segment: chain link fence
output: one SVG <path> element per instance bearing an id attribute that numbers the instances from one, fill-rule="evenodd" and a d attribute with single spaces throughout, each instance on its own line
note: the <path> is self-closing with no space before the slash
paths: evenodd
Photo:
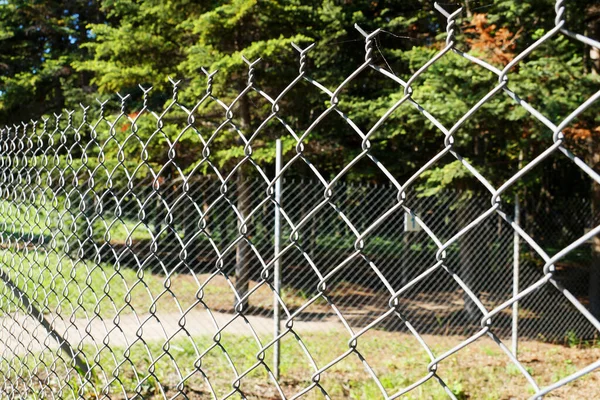
<path id="1" fill-rule="evenodd" d="M 446 46 L 406 81 L 373 64 L 373 40 L 378 33 L 358 30 L 365 38 L 365 62 L 333 91 L 311 79 L 305 65 L 311 46 L 300 50 L 300 75 L 278 95 L 263 93 L 253 80 L 255 62 L 248 62 L 249 82 L 230 105 L 212 95 L 213 73 L 207 73 L 207 92 L 191 109 L 178 102 L 178 82 L 174 82 L 173 101 L 158 115 L 145 106 L 150 89 L 142 88 L 143 109 L 127 114 L 125 96 L 114 113 L 106 101 L 96 112 L 87 108 L 0 130 L 2 261 L 0 303 L 1 392 L 8 398 L 246 398 L 253 385 L 264 385 L 263 396 L 292 399 L 304 396 L 334 397 L 328 382 L 340 378 L 330 372 L 353 359 L 373 383 L 376 395 L 390 400 L 432 383 L 451 398 L 461 397 L 444 380 L 443 367 L 455 354 L 459 357 L 483 336 L 489 337 L 536 399 L 600 367 L 597 360 L 543 385 L 503 342 L 511 333 L 511 307 L 518 302 L 521 337 L 559 341 L 566 336 L 595 339 L 600 323 L 588 310 L 589 240 L 600 231 L 593 223 L 591 206 L 584 198 L 553 200 L 550 212 L 523 211 L 522 224 L 513 220 L 513 204 L 506 194 L 533 168 L 551 155 L 562 153 L 598 184 L 600 176 L 566 148 L 562 130 L 600 97 L 599 91 L 556 125 L 509 89 L 510 70 L 554 35 L 565 35 L 599 48 L 600 43 L 566 30 L 561 1 L 556 3 L 556 26 L 501 70 L 456 48 L 454 26 L 459 10 L 451 14 L 436 6 L 448 21 Z M 497 189 L 456 151 L 454 132 L 494 96 L 508 96 L 554 134 L 546 149 Z M 411 97 L 420 75 L 450 51 L 497 75 L 499 83 L 451 128 L 445 127 Z M 398 107 L 412 107 L 439 129 L 443 150 L 425 163 L 405 182 L 399 182 L 371 152 L 370 138 Z M 343 88 L 367 68 L 395 82 L 403 95 L 368 132 L 360 130 L 338 106 Z M 361 152 L 336 175 L 327 179 L 304 152 L 311 132 L 331 114 L 341 116 L 360 141 Z M 379 360 L 363 347 L 367 337 L 379 331 L 403 334 L 415 341 L 426 359 L 418 378 L 399 381 L 382 379 L 374 366 Z M 453 157 L 487 190 L 486 194 L 447 191 L 424 197 L 414 182 L 444 156 Z M 295 131 L 279 113 L 279 104 L 303 80 L 330 98 L 330 105 L 302 132 Z M 279 173 L 255 160 L 253 147 L 263 128 L 272 121 L 294 142 Z M 252 90 L 271 106 L 271 112 L 254 132 L 235 116 L 236 105 Z M 347 183 L 344 176 L 360 162 L 367 162 L 389 179 L 386 185 Z M 243 146 L 243 153 L 231 158 L 227 168 L 214 159 L 214 151 L 228 144 L 218 140 L 227 133 Z M 282 380 L 273 353 L 290 360 L 291 370 L 307 364 L 298 381 Z M 223 117 L 208 131 L 197 111 L 208 102 L 222 108 Z M 513 292 L 514 232 L 520 240 L 520 291 Z M 274 215 L 280 210 L 283 244 L 274 255 Z M 429 334 L 458 338 L 442 352 L 434 349 Z M 181 155 L 191 156 L 181 142 L 192 137 L 197 141 L 193 161 L 184 166 Z M 315 351 L 316 332 L 335 332 L 323 339 L 330 352 Z M 273 315 L 280 308 L 283 317 L 277 335 L 273 335 Z M 281 265 L 282 288 L 273 276 L 277 264 Z M 282 199 L 276 199 L 275 182 L 283 185 Z M 183 115 L 184 125 L 177 125 L 170 117 Z M 157 157 L 151 148 L 165 149 Z"/>
<path id="2" fill-rule="evenodd" d="M 498 217 L 485 221 L 474 233 L 477 241 L 465 241 L 450 252 L 460 266 L 463 279 L 469 275 L 469 285 L 487 307 L 493 308 L 511 293 L 514 262 L 514 231 Z M 435 258 L 435 250 L 426 234 L 409 214 L 400 211 L 378 227 L 365 251 L 393 287 L 402 287 L 419 275 Z M 428 280 L 417 290 L 402 297 L 403 309 L 419 332 L 462 335 L 478 326 L 477 311 L 470 309 L 471 303 L 444 273 Z M 569 307 L 554 290 L 542 290 L 539 294 L 521 305 L 520 336 L 524 338 L 560 341 L 569 336 L 585 339 L 595 338 L 595 331 L 582 315 Z M 359 264 L 332 278 L 330 294 L 336 298 L 335 303 L 352 327 L 364 327 L 386 310 L 385 288 L 368 266 Z M 566 245 L 585 233 L 583 227 L 591 226 L 591 205 L 588 198 L 553 199 L 559 212 L 538 212 L 533 217 L 523 213 L 523 227 L 548 251 Z M 457 233 L 456 221 L 471 220 L 486 210 L 489 199 L 480 193 L 443 191 L 431 196 L 413 193 L 419 200 L 413 211 L 444 241 Z M 323 273 L 350 256 L 354 248 L 350 228 L 336 214 L 328 213 L 311 220 L 303 239 L 303 250 L 323 266 Z M 395 204 L 397 192 L 392 185 L 351 183 L 342 182 L 333 189 L 338 205 L 359 231 L 363 231 L 373 223 L 374 216 L 379 216 Z M 317 294 L 318 279 L 300 253 L 289 253 L 280 257 L 283 267 L 282 285 L 288 308 L 299 308 L 306 299 Z M 174 213 L 169 232 L 176 233 L 184 242 L 195 235 L 200 215 L 194 212 L 196 205 L 208 210 L 221 185 L 215 177 L 205 177 L 189 183 L 193 202 Z M 290 220 L 302 220 L 323 197 L 318 181 L 298 179 L 282 179 L 282 203 Z M 588 304 L 591 249 L 587 243 L 580 247 L 578 254 L 561 265 L 560 279 L 584 304 Z M 234 241 L 238 234 L 237 217 L 226 204 L 218 204 L 203 221 L 219 249 Z M 254 245 L 261 255 L 273 252 L 274 222 L 275 214 L 271 208 L 262 206 L 258 211 L 251 235 Z M 206 237 L 186 248 L 193 272 L 202 276 L 211 272 L 218 259 Z M 177 271 L 181 247 L 178 241 L 163 232 L 156 255 L 162 260 L 150 272 Z M 520 279 L 526 287 L 541 277 L 541 266 L 526 252 L 522 252 L 519 263 Z M 267 290 L 264 296 L 249 296 L 247 314 L 271 317 L 273 312 L 270 295 Z M 336 321 L 336 313 L 325 304 L 319 312 L 301 313 L 297 318 L 308 321 Z M 248 178 L 243 187 L 250 194 L 252 210 L 257 207 L 264 192 L 260 181 Z M 133 259 L 144 259 L 151 252 L 149 239 L 136 239 L 130 246 Z M 138 217 L 137 208 L 122 202 L 121 215 L 126 225 L 133 226 Z M 246 269 L 249 286 L 260 282 L 261 264 L 255 259 Z M 172 190 L 163 197 L 169 206 L 182 196 L 182 181 L 166 185 Z M 510 338 L 510 313 L 506 313 L 506 319 L 496 325 L 498 336 Z M 216 310 L 232 313 L 236 302 L 233 296 L 227 296 Z M 113 236 L 111 240 L 118 253 L 125 249 L 127 236 L 123 230 L 120 237 Z M 237 264 L 233 252 L 225 263 L 232 268 Z M 227 187 L 233 198 L 237 198 L 237 184 Z M 291 235 L 291 227 L 286 225 L 281 233 L 284 238 Z M 116 212 L 107 204 L 103 208 L 114 217 Z M 161 224 L 165 217 L 157 213 L 155 217 Z M 161 232 L 161 226 L 153 226 L 155 232 Z M 129 260 L 131 267 L 136 268 L 135 261 Z M 129 265 L 124 257 L 119 262 Z"/>

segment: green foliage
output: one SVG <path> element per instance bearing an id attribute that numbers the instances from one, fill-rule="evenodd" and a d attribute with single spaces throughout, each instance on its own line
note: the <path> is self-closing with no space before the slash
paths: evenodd
<path id="1" fill-rule="evenodd" d="M 0 7 L 0 108 L 3 121 L 11 122 L 73 106 L 96 89 L 102 97 L 116 92 L 133 94 L 127 105 L 133 110 L 143 107 L 138 86 L 153 87 L 145 103 L 155 111 L 171 105 L 166 126 L 159 129 L 151 113 L 139 116 L 136 133 L 144 140 L 151 139 L 149 163 L 157 168 L 168 159 L 169 143 L 176 141 L 177 165 L 184 173 L 196 169 L 203 145 L 225 118 L 225 110 L 213 100 L 197 106 L 195 121 L 190 127 L 184 108 L 191 110 L 206 91 L 206 77 L 201 68 L 215 72 L 213 94 L 229 105 L 247 84 L 249 70 L 241 55 L 252 61 L 261 58 L 254 71 L 256 85 L 274 99 L 298 74 L 298 55 L 290 43 L 305 47 L 314 41 L 318 45 L 308 54 L 307 74 L 332 91 L 364 61 L 364 40 L 353 27 L 356 22 L 365 30 L 383 29 L 375 40 L 374 62 L 406 80 L 443 47 L 445 21 L 433 7 L 433 2 L 415 0 L 396 2 L 359 0 L 344 4 L 333 0 L 233 0 L 229 2 L 177 0 L 116 0 L 31 3 L 11 0 Z M 547 147 L 553 133 L 501 91 L 465 122 L 454 135 L 454 148 L 496 186 L 515 171 L 521 149 L 525 164 Z M 596 91 L 598 79 L 582 44 L 559 34 L 509 71 L 509 88 L 556 124 Z M 524 2 L 505 0 L 492 4 L 464 3 L 465 10 L 458 22 L 457 47 L 500 68 L 554 27 L 554 9 L 551 0 Z M 414 82 L 414 99 L 448 129 L 499 83 L 495 75 L 450 51 Z M 444 134 L 409 104 L 401 105 L 372 136 L 372 153 L 401 181 L 406 180 L 426 161 L 443 149 Z M 403 87 L 368 68 L 342 90 L 338 109 L 348 115 L 365 133 L 403 96 Z M 360 139 L 342 118 L 332 113 L 307 136 L 305 154 L 326 175 L 334 175 L 360 152 Z M 301 82 L 279 101 L 279 116 L 300 135 L 330 104 L 328 97 L 307 82 Z M 480 189 L 462 166 L 447 155 L 417 182 L 427 195 L 458 182 L 463 189 Z M 271 104 L 252 91 L 238 101 L 233 110 L 234 121 L 246 134 L 254 132 L 271 111 Z M 253 142 L 253 158 L 266 166 L 273 164 L 273 138 L 284 137 L 286 152 L 293 152 L 295 142 L 275 119 L 264 126 Z M 225 127 L 214 140 L 211 160 L 225 172 L 245 156 L 239 135 Z M 545 162 L 525 177 L 526 184 L 541 185 L 547 176 L 558 176 L 570 187 L 560 190 L 581 190 L 581 173 L 576 169 Z M 566 18 L 570 29 L 581 33 L 586 30 L 585 12 L 590 3 L 582 0 L 567 4 Z M 373 162 L 360 162 L 345 179 L 386 179 Z M 574 124 L 589 133 L 600 123 L 598 114 L 588 110 Z M 141 159 L 141 144 L 130 141 L 123 150 L 133 164 Z M 134 128 L 123 119 L 122 129 L 115 131 L 116 139 L 125 140 Z M 169 77 L 181 80 L 175 105 Z M 109 162 L 117 156 L 117 145 L 105 148 Z M 589 150 L 576 139 L 571 143 L 585 153 Z M 300 168 L 297 174 L 312 174 Z"/>
<path id="2" fill-rule="evenodd" d="M 35 2 L 23 0 L 11 0 L 0 3 L 0 120 L 4 123 L 15 123 L 47 113 L 58 111 L 65 107 L 73 107 L 81 101 L 89 101 L 89 95 L 93 90 L 90 81 L 91 73 L 83 71 L 75 71 L 74 63 L 89 58 L 90 54 L 83 45 L 92 38 L 87 26 L 90 23 L 103 23 L 104 15 L 99 12 L 97 2 L 80 0 L 52 1 Z"/>
<path id="3" fill-rule="evenodd" d="M 425 182 L 421 187 L 421 195 L 426 196 L 431 196 L 436 194 L 443 190 L 444 187 L 456 186 L 457 182 L 470 176 L 469 172 L 464 168 L 461 162 L 457 160 L 449 163 L 440 168 L 425 171 L 422 176 L 425 180 Z"/>

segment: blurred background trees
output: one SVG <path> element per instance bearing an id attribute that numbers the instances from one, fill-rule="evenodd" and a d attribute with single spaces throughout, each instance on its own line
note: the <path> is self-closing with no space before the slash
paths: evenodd
<path id="1" fill-rule="evenodd" d="M 382 29 L 376 40 L 375 63 L 406 80 L 444 44 L 445 21 L 429 1 L 263 1 L 249 0 L 192 2 L 188 0 L 10 1 L 0 5 L 0 117 L 8 124 L 75 107 L 81 102 L 92 103 L 96 96 L 132 93 L 129 108 L 142 108 L 137 84 L 152 88 L 147 103 L 156 110 L 170 102 L 173 90 L 167 78 L 180 79 L 179 100 L 190 109 L 206 90 L 206 77 L 200 68 L 215 72 L 214 93 L 227 104 L 246 86 L 247 68 L 240 55 L 252 60 L 263 57 L 255 67 L 256 85 L 274 97 L 297 76 L 297 53 L 291 47 L 292 41 L 303 47 L 318 43 L 310 53 L 307 74 L 332 90 L 364 60 L 364 40 L 352 25 L 357 22 L 364 30 Z M 509 87 L 518 93 L 527 93 L 527 101 L 554 121 L 559 121 L 597 90 L 597 58 L 582 44 L 559 35 L 511 70 Z M 498 184 L 515 170 L 520 149 L 525 163 L 546 147 L 550 132 L 538 124 L 502 92 L 472 117 L 457 133 L 456 148 Z M 555 15 L 552 1 L 540 0 L 524 2 L 510 0 L 493 3 L 464 1 L 457 46 L 501 68 L 554 26 Z M 495 76 L 450 53 L 414 83 L 414 98 L 449 128 L 457 120 L 498 82 Z M 373 151 L 401 180 L 441 149 L 440 132 L 409 106 L 401 106 L 373 137 Z M 365 131 L 403 94 L 397 84 L 372 71 L 366 71 L 343 91 L 339 108 L 348 115 Z M 359 139 L 340 117 L 327 118 L 310 137 L 309 151 L 322 168 L 332 173 L 357 154 Z M 300 131 L 329 105 L 328 97 L 304 82 L 282 100 L 280 115 Z M 570 30 L 595 35 L 600 14 L 592 1 L 568 1 L 566 16 Z M 581 184 L 578 169 L 547 164 L 528 177 L 550 194 L 558 173 L 569 190 Z M 234 116 L 253 130 L 271 108 L 253 92 L 239 103 Z M 587 139 L 597 133 L 598 113 L 588 112 L 568 129 L 569 140 L 589 152 Z M 456 164 L 450 161 L 428 175 L 424 186 L 429 190 L 456 183 L 466 176 Z M 376 168 L 366 164 L 350 174 L 349 178 L 384 179 Z M 259 137 L 253 148 L 273 146 L 270 139 L 283 133 L 274 127 Z M 215 102 L 197 111 L 209 118 L 223 119 L 223 110 Z M 224 159 L 243 153 L 228 139 L 219 154 Z M 270 148 L 254 155 L 272 159 Z M 466 180 L 459 185 L 476 189 Z M 286 149 L 291 149 L 293 142 L 288 139 Z"/>

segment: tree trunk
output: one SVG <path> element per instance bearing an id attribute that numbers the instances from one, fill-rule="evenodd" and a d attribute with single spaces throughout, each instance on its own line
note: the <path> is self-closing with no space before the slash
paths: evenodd
<path id="1" fill-rule="evenodd" d="M 477 274 L 480 269 L 475 263 L 475 255 L 478 251 L 477 246 L 478 235 L 469 233 L 461 238 L 460 243 L 459 255 L 460 263 L 460 277 L 465 284 L 470 288 L 473 293 L 477 296 L 478 292 L 476 285 Z M 463 293 L 464 308 L 465 314 L 474 321 L 478 320 L 481 316 L 481 312 L 477 306 L 466 292 Z"/>
<path id="2" fill-rule="evenodd" d="M 589 280 L 589 293 L 590 311 L 596 318 L 600 319 L 600 237 L 595 236 L 592 238 L 591 253 L 591 260 Z M 590 202 L 591 206 L 590 229 L 600 224 L 600 185 L 592 180 Z M 595 167 L 600 161 L 600 154 L 597 153 L 598 147 L 594 142 L 593 133 L 588 140 L 589 154 L 588 165 Z"/>
<path id="3" fill-rule="evenodd" d="M 251 250 L 247 241 L 244 239 L 239 241 L 236 247 L 236 251 L 235 288 L 240 298 L 244 297 L 248 291 L 249 287 L 251 256 Z M 244 174 L 240 172 L 237 177 L 237 207 L 242 217 L 248 215 L 251 209 L 251 195 L 250 186 L 248 181 Z M 247 309 L 248 302 L 246 298 L 241 305 L 243 310 Z M 238 218 L 238 231 L 241 227 L 242 221 Z"/>
<path id="4" fill-rule="evenodd" d="M 153 229 L 153 235 L 155 238 L 157 241 L 159 236 L 162 229 L 162 221 L 163 217 L 162 213 L 163 207 L 160 196 L 160 192 L 155 194 L 154 208 L 153 213 L 154 224 Z"/>
<path id="5" fill-rule="evenodd" d="M 246 295 L 249 289 L 249 282 L 251 270 L 251 249 L 246 239 L 241 239 L 236 246 L 235 288 L 239 297 L 242 298 Z M 243 219 L 251 212 L 252 207 L 251 190 L 250 183 L 246 174 L 246 163 L 238 168 L 237 173 L 237 208 Z M 248 137 L 250 126 L 250 117 L 248 99 L 244 97 L 240 99 L 240 110 L 241 114 L 240 127 L 241 131 Z M 246 310 L 248 305 L 248 300 L 244 298 L 237 310 Z M 237 225 L 239 230 L 243 222 L 238 218 Z M 238 298 L 234 298 L 234 305 L 238 303 Z M 243 142 L 239 140 L 238 144 L 243 146 Z"/>
<path id="6" fill-rule="evenodd" d="M 589 280 L 590 284 L 589 288 L 590 310 L 593 315 L 600 320 L 600 239 L 597 235 L 592 238 L 591 253 L 590 278 Z M 600 223 L 598 216 L 600 209 L 600 185 L 595 183 L 592 185 L 591 202 L 591 215 L 592 227 L 596 226 Z M 597 158 L 599 157 L 596 153 L 593 158 Z"/>
<path id="7" fill-rule="evenodd" d="M 465 0 L 465 6 L 466 14 L 468 18 L 472 18 L 472 13 L 470 5 L 470 0 Z"/>
<path id="8" fill-rule="evenodd" d="M 592 238 L 590 272 L 589 283 L 589 291 L 590 311 L 596 318 L 600 319 L 600 238 L 596 236 Z M 600 35 L 600 6 L 591 6 L 585 11 L 589 16 L 587 28 L 591 37 L 597 40 Z M 599 214 L 600 210 L 600 185 L 592 181 L 591 194 L 591 224 L 590 228 L 597 226 L 600 222 Z M 588 163 L 593 168 L 600 163 L 600 154 L 598 154 L 598 146 L 591 132 L 588 142 L 588 148 L 590 159 Z M 598 74 L 600 70 L 600 55 L 597 49 L 586 46 L 589 50 L 589 55 L 592 62 L 592 74 Z"/>
<path id="9" fill-rule="evenodd" d="M 461 279 L 471 290 L 474 295 L 478 297 L 478 290 L 477 279 L 482 267 L 476 263 L 482 261 L 476 256 L 483 250 L 480 245 L 482 241 L 481 235 L 483 234 L 482 230 L 484 227 L 480 225 L 474 228 L 459 239 L 459 252 L 458 256 L 459 262 L 459 267 L 456 271 Z M 459 200 L 460 204 L 458 211 L 459 230 L 465 228 L 473 219 L 484 211 L 477 201 L 466 198 Z M 478 320 L 481 316 L 481 312 L 477 306 L 466 292 L 463 292 L 464 309 L 465 315 L 474 321 Z M 464 193 L 465 188 L 463 186 L 460 193 Z M 450 264 L 452 270 L 455 267 Z M 488 236 L 487 240 L 491 240 Z"/>

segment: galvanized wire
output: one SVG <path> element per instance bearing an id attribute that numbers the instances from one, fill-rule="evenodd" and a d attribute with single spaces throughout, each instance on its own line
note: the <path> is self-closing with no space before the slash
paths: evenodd
<path id="1" fill-rule="evenodd" d="M 379 30 L 369 33 L 356 26 L 365 41 L 365 61 L 333 90 L 310 77 L 306 61 L 312 46 L 303 49 L 294 45 L 300 56 L 299 74 L 278 94 L 267 94 L 253 79 L 260 60 L 244 60 L 248 68 L 248 83 L 228 105 L 212 91 L 214 72 L 205 71 L 208 89 L 191 109 L 179 102 L 179 81 L 172 81 L 173 98 L 159 115 L 148 107 L 149 88 L 140 87 L 143 107 L 133 114 L 127 111 L 128 96 L 121 96 L 116 113 L 105 101 L 95 115 L 88 106 L 46 119 L 0 129 L 2 285 L 0 329 L 2 394 L 8 397 L 73 398 L 144 398 L 150 385 L 164 398 L 188 397 L 188 381 L 199 376 L 211 398 L 245 397 L 244 384 L 250 375 L 263 374 L 281 398 L 296 399 L 314 390 L 329 398 L 323 379 L 327 371 L 351 356 L 361 363 L 385 399 L 394 399 L 431 380 L 438 383 L 451 398 L 456 398 L 437 369 L 444 361 L 486 335 L 492 339 L 532 388 L 536 399 L 600 367 L 600 360 L 546 387 L 540 387 L 523 363 L 504 345 L 507 327 L 500 317 L 517 301 L 524 305 L 541 292 L 546 298 L 537 304 L 569 303 L 577 312 L 561 322 L 573 330 L 584 324 L 599 332 L 600 323 L 558 277 L 556 264 L 600 232 L 600 225 L 557 245 L 562 249 L 551 256 L 538 241 L 542 228 L 517 225 L 503 207 L 503 195 L 545 158 L 561 153 L 599 184 L 600 176 L 565 146 L 562 130 L 600 98 L 600 90 L 559 123 L 552 122 L 510 89 L 511 72 L 525 57 L 558 34 L 600 49 L 600 43 L 565 29 L 563 0 L 556 2 L 556 26 L 500 70 L 475 56 L 462 52 L 453 31 L 461 10 L 449 13 L 436 3 L 436 8 L 446 19 L 446 45 L 406 81 L 375 64 L 373 52 Z M 534 119 L 552 131 L 553 138 L 544 151 L 497 188 L 457 151 L 455 132 L 494 96 L 508 95 Z M 498 84 L 451 127 L 446 127 L 412 97 L 422 74 L 451 52 L 498 76 Z M 443 149 L 402 184 L 374 155 L 370 140 L 397 108 L 411 106 L 439 130 Z M 401 326 L 414 337 L 430 359 L 420 378 L 404 387 L 386 388 L 359 345 L 364 334 L 390 325 Z M 515 297 L 509 292 L 511 276 L 500 270 L 495 276 L 501 287 L 489 287 L 491 273 L 475 275 L 457 259 L 456 247 L 478 231 L 491 237 L 487 251 L 470 255 L 473 264 L 505 263 L 513 257 L 509 252 L 513 231 L 543 260 L 543 274 L 525 273 L 526 286 Z M 345 88 L 365 70 L 373 70 L 396 83 L 403 96 L 367 131 L 363 131 L 339 106 Z M 449 321 L 461 328 L 464 340 L 442 354 L 434 353 L 423 334 L 440 332 L 426 326 L 413 305 L 416 295 L 422 300 L 437 293 L 460 293 L 477 321 Z M 304 151 L 321 122 L 337 113 L 361 141 L 360 153 L 329 180 Z M 462 201 L 455 192 L 429 199 L 417 196 L 414 182 L 447 155 L 454 157 L 488 191 L 486 203 L 476 200 L 455 210 L 447 206 Z M 316 306 L 345 330 L 348 349 L 324 363 L 314 357 L 299 326 Z M 266 357 L 276 343 L 291 338 L 296 341 L 312 371 L 307 384 L 290 393 L 276 377 Z M 329 97 L 329 105 L 301 132 L 297 132 L 280 112 L 280 102 L 302 83 Z M 253 144 L 270 123 L 295 140 L 295 147 L 278 176 L 272 176 L 254 156 Z M 286 318 L 278 337 L 268 337 L 258 324 L 256 299 L 263 290 L 275 296 Z M 367 160 L 388 179 L 389 187 L 348 186 L 342 182 L 352 168 Z M 284 199 L 279 205 L 287 238 L 277 258 L 273 257 L 271 231 L 275 182 L 284 180 Z M 422 231 L 404 242 L 372 248 L 373 239 L 386 237 L 381 231 L 398 229 L 398 217 L 411 214 Z M 236 115 L 237 106 L 252 94 L 270 106 L 271 111 L 253 131 Z M 251 365 L 241 364 L 227 339 L 235 328 L 250 336 L 257 355 Z M 284 286 L 307 293 L 301 304 L 291 304 L 274 290 L 273 269 L 276 259 L 282 260 Z M 225 167 L 213 155 L 223 135 L 233 136 L 243 147 L 243 154 Z M 371 313 L 352 314 L 365 306 L 364 298 L 342 299 L 347 282 L 374 287 Z M 210 104 L 224 113 L 211 133 L 197 123 L 197 110 Z M 180 142 L 190 135 L 201 144 L 202 152 L 190 166 L 178 157 Z M 220 359 L 229 375 L 226 389 L 215 383 L 219 378 L 205 365 L 211 354 Z M 200 310 L 208 316 L 211 344 L 203 345 L 193 319 Z M 215 307 L 211 289 L 224 284 L 231 301 L 229 308 Z M 196 357 L 193 365 L 178 363 L 179 343 L 186 343 Z M 176 114 L 186 121 L 175 135 L 169 129 L 169 116 Z M 183 275 L 194 288 L 194 296 L 183 297 L 178 277 Z M 287 179 L 299 167 L 311 172 L 310 182 Z M 253 276 L 236 276 L 236 259 L 243 259 Z M 386 257 L 394 253 L 403 267 L 391 273 Z M 318 244 L 329 239 L 322 231 L 336 232 L 341 239 L 335 244 Z M 349 206 L 342 197 L 367 198 L 361 206 Z M 250 168 L 258 180 L 238 180 Z M 449 216 L 465 222 L 458 227 L 443 220 Z M 166 363 L 170 368 L 168 382 L 159 368 Z M 159 157 L 149 152 L 150 146 L 164 149 Z M 240 284 L 241 278 L 253 281 L 246 291 Z M 299 267 L 286 278 L 285 265 Z M 157 287 L 153 274 L 163 278 Z M 423 250 L 408 251 L 417 243 Z M 497 289 L 496 297 L 484 295 Z"/>

